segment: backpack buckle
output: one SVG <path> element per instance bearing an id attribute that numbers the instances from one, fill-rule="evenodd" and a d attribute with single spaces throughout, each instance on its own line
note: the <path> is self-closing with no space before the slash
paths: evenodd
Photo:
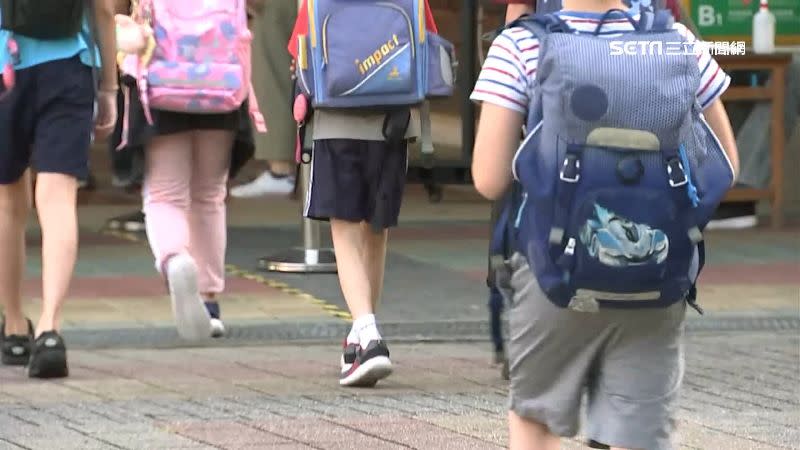
<path id="1" fill-rule="evenodd" d="M 672 158 L 667 161 L 667 170 L 669 181 L 670 187 L 679 187 L 688 184 L 688 176 L 687 178 L 682 162 L 677 158 Z"/>
<path id="2" fill-rule="evenodd" d="M 571 154 L 567 154 L 563 163 L 562 168 L 560 172 L 560 179 L 565 182 L 570 183 L 577 183 L 580 179 L 580 160 L 577 155 Z"/>

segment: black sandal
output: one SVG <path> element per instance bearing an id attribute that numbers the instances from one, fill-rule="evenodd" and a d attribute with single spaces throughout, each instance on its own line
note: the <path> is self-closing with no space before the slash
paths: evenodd
<path id="1" fill-rule="evenodd" d="M 28 325 L 28 335 L 5 335 L 5 316 L 2 320 L 0 323 L 0 362 L 4 365 L 8 365 L 23 366 L 28 364 L 30 357 L 33 344 L 34 329 L 30 320 L 26 318 Z"/>

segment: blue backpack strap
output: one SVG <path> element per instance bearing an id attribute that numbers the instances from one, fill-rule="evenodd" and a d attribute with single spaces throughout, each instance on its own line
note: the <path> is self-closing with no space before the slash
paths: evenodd
<path id="1" fill-rule="evenodd" d="M 557 32 L 571 33 L 575 31 L 556 13 L 545 13 L 541 14 L 530 15 L 526 14 L 508 24 L 508 28 L 519 26 L 530 31 L 535 35 L 546 34 Z"/>
<path id="2" fill-rule="evenodd" d="M 489 260 L 488 269 L 487 286 L 491 288 L 498 288 L 497 276 L 499 272 L 506 269 L 506 262 L 511 256 L 512 245 L 510 232 L 512 225 L 512 211 L 514 210 L 513 191 L 513 186 L 502 199 L 497 200 L 493 207 L 493 220 L 491 224 L 492 229 L 489 248 Z M 502 274 L 500 278 L 504 278 Z"/>
<path id="3" fill-rule="evenodd" d="M 506 239 L 507 229 L 509 225 L 512 206 L 510 199 L 506 198 L 507 199 L 500 200 L 503 204 L 501 212 L 496 221 L 492 226 L 494 227 L 492 233 L 490 245 L 490 253 L 494 255 L 501 255 L 507 258 L 506 249 L 507 240 Z"/>
<path id="4" fill-rule="evenodd" d="M 664 8 L 659 8 L 656 0 L 652 0 L 652 2 L 646 5 L 639 5 L 639 0 L 635 0 L 634 7 L 630 11 L 632 14 L 639 13 L 641 14 L 639 27 L 637 29 L 641 32 L 666 32 L 672 30 L 675 21 L 673 16 L 671 10 Z"/>
<path id="5" fill-rule="evenodd" d="M 575 31 L 556 13 L 544 13 L 546 14 L 524 15 L 509 24 L 507 28 L 516 27 L 520 27 L 525 29 L 532 33 L 540 43 L 538 58 L 539 61 L 543 60 L 545 47 L 544 42 L 549 34 L 554 33 L 574 33 Z"/>
<path id="6" fill-rule="evenodd" d="M 595 36 L 599 35 L 602 28 L 608 21 L 614 13 L 621 13 L 625 19 L 629 21 L 636 30 L 640 30 L 640 25 L 632 16 L 632 15 L 621 9 L 616 8 L 606 11 L 601 17 L 597 26 L 594 32 Z"/>
<path id="7" fill-rule="evenodd" d="M 700 314 L 704 314 L 704 309 L 697 304 L 697 288 L 696 284 L 697 280 L 694 280 L 692 285 L 687 295 L 686 302 Z M 698 267 L 697 271 L 698 277 L 700 273 L 701 273 L 705 263 L 705 250 L 704 241 L 702 241 L 697 244 L 698 258 Z"/>
<path id="8" fill-rule="evenodd" d="M 672 30 L 675 22 L 674 16 L 673 16 L 671 11 L 666 9 L 655 11 L 654 19 L 651 31 L 656 32 L 666 32 Z"/>

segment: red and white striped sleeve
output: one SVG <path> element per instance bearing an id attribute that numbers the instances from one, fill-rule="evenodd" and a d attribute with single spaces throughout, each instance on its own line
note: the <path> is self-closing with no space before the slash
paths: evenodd
<path id="1" fill-rule="evenodd" d="M 701 78 L 701 82 L 696 94 L 698 101 L 703 109 L 708 107 L 726 91 L 729 86 L 731 81 L 730 77 L 718 64 L 711 55 L 707 47 L 703 47 L 702 51 L 696 56 Z M 682 24 L 676 23 L 674 29 L 685 38 L 688 43 L 694 43 L 699 41 L 691 31 Z"/>
<path id="2" fill-rule="evenodd" d="M 538 41 L 528 32 L 519 28 L 513 28 L 505 31 L 495 39 L 489 51 L 475 87 L 470 98 L 476 102 L 487 102 L 525 114 L 528 107 L 530 91 L 529 87 L 536 69 L 536 64 L 538 56 Z"/>

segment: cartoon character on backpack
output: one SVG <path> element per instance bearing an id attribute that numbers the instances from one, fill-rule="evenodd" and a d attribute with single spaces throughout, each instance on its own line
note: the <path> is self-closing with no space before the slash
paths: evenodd
<path id="1" fill-rule="evenodd" d="M 580 241 L 587 249 L 589 256 L 597 259 L 606 266 L 621 267 L 663 263 L 668 254 L 669 244 L 667 236 L 660 230 L 654 229 L 647 225 L 636 223 L 595 204 L 595 217 L 589 219 L 582 227 L 580 233 Z"/>

